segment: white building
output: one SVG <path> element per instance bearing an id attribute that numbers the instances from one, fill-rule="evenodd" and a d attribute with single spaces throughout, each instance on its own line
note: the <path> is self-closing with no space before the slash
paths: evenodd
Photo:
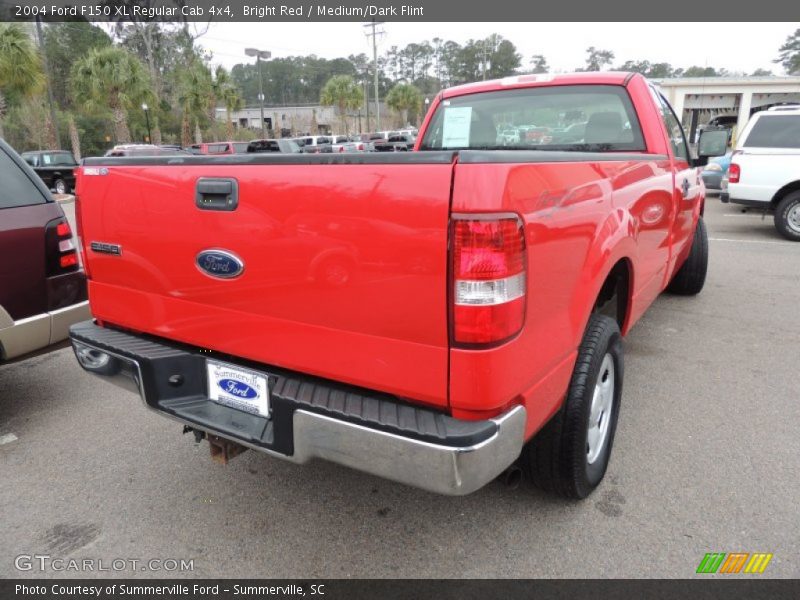
<path id="1" fill-rule="evenodd" d="M 273 130 L 276 136 L 280 136 L 282 131 L 287 132 L 291 131 L 297 134 L 310 134 L 327 133 L 338 130 L 341 124 L 335 107 L 316 105 L 300 105 L 298 106 L 264 106 L 264 122 L 267 130 Z M 235 127 L 261 129 L 261 108 L 257 106 L 242 109 L 231 113 L 231 120 Z M 216 119 L 225 123 L 227 117 L 226 108 L 216 108 Z"/>
<path id="2" fill-rule="evenodd" d="M 800 102 L 800 76 L 789 77 L 715 77 L 681 78 L 655 80 L 688 130 L 690 139 L 694 139 L 697 126 L 716 116 L 729 115 L 737 115 L 737 123 L 735 131 L 741 131 L 753 112 L 778 104 Z"/>

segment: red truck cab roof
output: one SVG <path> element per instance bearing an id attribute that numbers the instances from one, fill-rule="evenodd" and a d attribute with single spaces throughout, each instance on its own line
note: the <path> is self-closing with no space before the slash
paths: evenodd
<path id="1" fill-rule="evenodd" d="M 637 73 L 609 71 L 608 72 L 584 72 L 560 74 L 538 74 L 516 75 L 494 80 L 475 82 L 449 88 L 442 91 L 440 98 L 444 99 L 467 94 L 518 88 L 525 88 L 541 86 L 590 84 L 597 85 L 624 85 Z"/>

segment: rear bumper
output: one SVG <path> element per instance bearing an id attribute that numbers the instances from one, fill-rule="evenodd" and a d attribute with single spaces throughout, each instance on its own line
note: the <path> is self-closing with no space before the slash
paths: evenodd
<path id="1" fill-rule="evenodd" d="M 526 411 L 520 405 L 494 419 L 482 421 L 462 421 L 434 411 L 413 406 L 394 397 L 227 357 L 213 357 L 263 372 L 269 377 L 271 413 L 269 418 L 249 414 L 209 401 L 204 366 L 209 355 L 162 339 L 132 334 L 86 322 L 71 327 L 70 334 L 74 349 L 83 356 L 109 356 L 99 367 L 78 356 L 83 369 L 139 394 L 147 407 L 186 425 L 298 464 L 318 458 L 440 494 L 463 495 L 473 492 L 497 477 L 519 457 L 524 441 Z"/>

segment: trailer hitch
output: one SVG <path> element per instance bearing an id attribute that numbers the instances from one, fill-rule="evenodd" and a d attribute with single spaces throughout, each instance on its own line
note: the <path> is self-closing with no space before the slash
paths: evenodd
<path id="1" fill-rule="evenodd" d="M 209 443 L 211 459 L 216 462 L 225 465 L 231 460 L 248 449 L 248 448 L 239 444 L 212 434 L 207 434 L 206 437 Z"/>

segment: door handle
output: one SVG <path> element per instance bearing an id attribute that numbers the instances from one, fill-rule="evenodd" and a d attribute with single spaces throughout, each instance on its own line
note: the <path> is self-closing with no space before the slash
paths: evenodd
<path id="1" fill-rule="evenodd" d="M 687 178 L 684 178 L 682 182 L 681 187 L 684 199 L 688 196 L 688 195 L 690 187 L 690 184 Z"/>
<path id="2" fill-rule="evenodd" d="M 238 183 L 236 179 L 232 178 L 199 178 L 196 184 L 195 205 L 202 210 L 225 211 L 234 211 L 238 206 Z"/>

